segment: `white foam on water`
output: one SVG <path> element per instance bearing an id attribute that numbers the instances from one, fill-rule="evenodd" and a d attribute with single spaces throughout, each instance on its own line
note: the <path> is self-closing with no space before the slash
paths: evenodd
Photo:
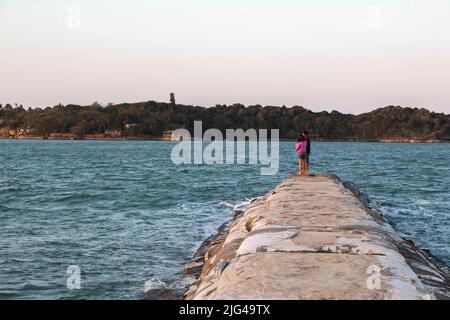
<path id="1" fill-rule="evenodd" d="M 419 205 L 430 205 L 434 203 L 430 200 L 415 200 L 414 202 Z"/>
<path id="2" fill-rule="evenodd" d="M 219 201 L 219 205 L 224 206 L 230 208 L 234 208 L 234 205 L 228 202 L 224 201 Z"/>
<path id="3" fill-rule="evenodd" d="M 231 214 L 236 211 L 241 211 L 245 210 L 248 205 L 260 197 L 256 198 L 252 198 L 250 199 L 246 198 L 245 200 L 234 203 L 224 200 L 216 201 L 212 202 L 208 202 L 207 205 L 217 207 L 217 206 L 225 208 L 229 210 L 221 210 L 218 208 L 217 212 L 220 213 L 221 211 L 225 214 L 230 214 L 229 218 L 222 216 L 219 222 L 214 219 L 198 227 L 202 230 L 203 234 L 204 232 L 204 237 L 200 240 L 196 242 L 190 251 L 194 254 L 201 245 L 206 238 L 212 235 L 216 234 L 218 229 L 222 224 L 231 219 Z M 204 204 L 200 204 L 203 206 Z"/>
<path id="4" fill-rule="evenodd" d="M 243 201 L 236 204 L 233 204 L 229 202 L 225 201 L 221 201 L 220 200 L 219 205 L 227 207 L 233 209 L 233 211 L 241 210 L 245 210 L 249 204 L 260 198 L 261 197 L 257 197 L 253 198 L 250 198 L 252 199 L 247 198 Z"/>
<path id="5" fill-rule="evenodd" d="M 145 282 L 144 287 L 144 293 L 147 293 L 152 290 L 157 290 L 168 289 L 168 288 L 167 284 L 160 280 L 157 276 L 153 276 L 153 277 Z"/>

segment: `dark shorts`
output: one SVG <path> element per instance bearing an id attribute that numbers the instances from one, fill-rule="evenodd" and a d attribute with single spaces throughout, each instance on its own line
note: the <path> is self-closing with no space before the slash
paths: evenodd
<path id="1" fill-rule="evenodd" d="M 299 155 L 299 159 L 303 160 L 307 160 L 307 154 L 305 153 L 300 153 Z"/>

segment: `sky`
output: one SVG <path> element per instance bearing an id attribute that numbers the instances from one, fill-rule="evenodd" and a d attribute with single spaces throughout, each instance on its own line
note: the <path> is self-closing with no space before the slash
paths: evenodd
<path id="1" fill-rule="evenodd" d="M 357 114 L 388 105 L 423 107 L 439 112 L 450 113 L 450 0 L 342 0 L 317 0 L 313 1 L 291 0 L 80 0 L 0 0 L 0 103 L 19 103 L 25 106 L 40 107 L 71 103 L 86 105 L 96 101 L 102 104 L 153 100 L 168 101 L 170 92 L 176 92 L 177 103 L 207 106 L 233 103 L 294 106 L 298 104 L 314 111 L 331 110 Z"/>

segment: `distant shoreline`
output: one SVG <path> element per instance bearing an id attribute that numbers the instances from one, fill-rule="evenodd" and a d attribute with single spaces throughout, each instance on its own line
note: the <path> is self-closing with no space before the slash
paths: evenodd
<path id="1" fill-rule="evenodd" d="M 42 136 L 33 136 L 16 138 L 12 138 L 0 136 L 0 140 L 22 140 L 26 141 L 37 140 L 62 141 L 173 141 L 167 138 L 159 137 L 132 137 L 110 138 L 91 137 L 79 138 L 50 137 L 47 138 Z M 368 140 L 338 140 L 316 139 L 315 142 L 344 142 L 375 143 L 410 143 L 427 144 L 431 144 L 450 143 L 450 141 L 442 140 L 429 140 L 407 139 L 390 139 Z M 295 139 L 279 139 L 280 142 L 295 142 Z"/>
<path id="2" fill-rule="evenodd" d="M 59 105 L 42 109 L 26 109 L 21 106 L 14 107 L 9 105 L 0 108 L 0 136 L 15 139 L 83 140 L 109 140 L 113 141 L 138 140 L 171 140 L 173 133 L 179 137 L 178 129 L 188 130 L 194 136 L 196 131 L 204 133 L 206 129 L 216 128 L 224 135 L 227 129 L 256 130 L 271 128 L 279 129 L 278 137 L 291 141 L 296 140 L 300 131 L 308 131 L 311 139 L 315 141 L 348 141 L 436 143 L 443 141 L 450 141 L 450 115 L 435 113 L 423 108 L 405 108 L 398 106 L 390 106 L 376 109 L 370 112 L 357 115 L 345 114 L 336 111 L 328 112 L 314 112 L 300 106 L 285 107 L 253 105 L 245 106 L 241 104 L 219 105 L 207 108 L 203 107 L 151 101 L 134 103 L 111 104 L 104 106 L 95 103 L 89 106 L 69 105 Z"/>

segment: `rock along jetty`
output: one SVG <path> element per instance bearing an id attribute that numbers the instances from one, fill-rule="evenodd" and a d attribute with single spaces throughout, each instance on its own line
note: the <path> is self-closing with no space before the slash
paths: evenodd
<path id="1" fill-rule="evenodd" d="M 237 212 L 229 225 L 221 227 L 218 233 L 203 244 L 194 257 L 184 268 L 184 272 L 196 275 L 197 279 L 188 289 L 182 299 L 448 299 L 450 295 L 449 269 L 425 250 L 420 250 L 410 241 L 399 236 L 381 214 L 369 208 L 367 197 L 361 194 L 353 183 L 341 182 L 336 175 L 322 174 L 313 176 L 291 176 L 266 195 L 252 202 L 244 212 Z"/>

